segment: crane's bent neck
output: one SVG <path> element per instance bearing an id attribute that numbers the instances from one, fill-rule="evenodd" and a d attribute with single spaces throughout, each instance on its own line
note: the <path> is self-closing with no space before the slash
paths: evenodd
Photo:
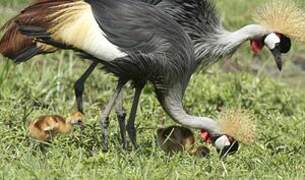
<path id="1" fill-rule="evenodd" d="M 203 129 L 208 132 L 212 137 L 216 137 L 217 135 L 221 134 L 220 128 L 217 122 L 207 117 L 198 117 L 190 115 L 184 110 L 182 102 L 184 92 L 183 91 L 183 87 L 181 87 L 178 83 L 177 86 L 171 88 L 164 94 L 158 94 L 158 97 L 161 104 L 164 109 L 168 114 L 171 118 L 172 118 L 177 122 L 185 126 L 187 126 L 191 128 Z"/>
<path id="2" fill-rule="evenodd" d="M 257 37 L 262 37 L 267 34 L 269 33 L 267 29 L 259 25 L 253 24 L 245 26 L 244 27 L 234 32 L 230 32 L 226 30 L 222 27 L 220 27 L 214 31 L 214 33 L 204 37 L 196 42 L 195 43 L 195 49 L 196 59 L 200 61 L 203 59 L 210 58 L 221 58 L 225 56 L 233 54 L 238 48 L 241 44 L 248 40 L 253 39 Z"/>

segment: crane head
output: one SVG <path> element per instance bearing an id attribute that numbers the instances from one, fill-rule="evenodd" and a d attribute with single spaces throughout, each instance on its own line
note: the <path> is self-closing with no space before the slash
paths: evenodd
<path id="1" fill-rule="evenodd" d="M 215 146 L 217 151 L 220 155 L 221 160 L 222 159 L 226 157 L 228 155 L 233 154 L 239 150 L 239 142 L 232 137 L 228 135 L 224 134 L 215 136 L 216 137 L 211 137 L 208 132 L 203 129 L 201 129 L 200 135 L 204 142 L 205 141 L 207 143 L 211 143 Z"/>
<path id="2" fill-rule="evenodd" d="M 263 48 L 265 46 L 270 50 L 273 55 L 278 68 L 281 72 L 283 63 L 282 54 L 285 54 L 289 52 L 291 48 L 291 39 L 288 37 L 282 34 L 278 33 L 270 33 L 269 35 L 262 37 L 264 38 L 252 39 L 251 42 L 251 48 L 254 54 L 258 54 Z"/>
<path id="3" fill-rule="evenodd" d="M 219 135 L 219 136 L 215 138 L 214 142 L 214 146 L 215 146 L 217 151 L 220 155 L 221 160 L 222 159 L 229 155 L 236 153 L 239 149 L 239 142 L 232 137 L 228 135 L 224 134 L 225 135 Z"/>

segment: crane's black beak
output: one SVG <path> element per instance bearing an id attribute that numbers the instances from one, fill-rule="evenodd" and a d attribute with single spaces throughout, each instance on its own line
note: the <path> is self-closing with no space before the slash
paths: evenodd
<path id="1" fill-rule="evenodd" d="M 271 51 L 275 59 L 275 61 L 279 70 L 281 71 L 283 67 L 283 63 L 282 54 L 285 54 L 289 52 L 291 48 L 292 44 L 291 39 L 288 37 L 282 34 L 278 33 L 272 33 L 265 37 L 265 38 L 264 42 Z"/>
<path id="2" fill-rule="evenodd" d="M 235 153 L 239 150 L 239 142 L 235 140 L 232 142 L 231 143 L 231 144 L 226 146 L 222 149 L 218 150 L 219 151 L 219 155 L 220 159 L 224 159 L 229 155 L 231 155 Z"/>
<path id="3" fill-rule="evenodd" d="M 271 50 L 271 51 L 273 55 L 277 66 L 280 72 L 281 70 L 282 72 L 283 64 L 282 54 L 281 51 L 280 44 L 277 44 L 273 50 Z"/>

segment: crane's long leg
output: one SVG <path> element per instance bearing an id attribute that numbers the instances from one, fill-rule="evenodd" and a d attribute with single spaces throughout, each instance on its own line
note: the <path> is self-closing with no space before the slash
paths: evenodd
<path id="1" fill-rule="evenodd" d="M 102 138 L 102 143 L 103 151 L 108 151 L 109 141 L 109 134 L 108 130 L 109 126 L 109 114 L 110 114 L 112 109 L 116 102 L 116 101 L 120 95 L 122 89 L 127 82 L 128 81 L 119 80 L 118 83 L 117 87 L 114 94 L 108 103 L 103 109 L 101 115 L 101 120 Z"/>
<path id="2" fill-rule="evenodd" d="M 96 67 L 98 64 L 98 63 L 94 61 L 84 73 L 75 83 L 74 86 L 75 94 L 77 103 L 77 107 L 78 111 L 84 114 L 83 107 L 83 96 L 84 88 L 85 90 L 84 84 L 87 79 Z"/>
<path id="3" fill-rule="evenodd" d="M 135 121 L 138 105 L 140 96 L 143 88 L 145 84 L 144 83 L 142 84 L 137 84 L 135 88 L 135 94 L 133 100 L 132 108 L 131 109 L 129 118 L 127 124 L 127 131 L 130 139 L 135 149 L 136 148 L 137 148 L 136 138 L 136 134 Z"/>
<path id="4" fill-rule="evenodd" d="M 120 130 L 121 140 L 122 147 L 126 150 L 128 145 L 127 143 L 126 136 L 126 130 L 125 123 L 126 113 L 124 108 L 123 107 L 123 93 L 124 95 L 123 90 L 119 95 L 117 102 L 115 107 L 118 120 Z"/>
<path id="5" fill-rule="evenodd" d="M 76 82 L 74 85 L 75 94 L 77 103 L 77 107 L 78 111 L 84 114 L 83 107 L 83 93 L 85 89 L 84 84 L 87 79 L 92 73 L 98 64 L 98 62 L 94 61 L 88 68 L 84 73 Z M 126 114 L 122 104 L 123 96 L 123 92 L 119 95 L 116 106 L 116 112 L 120 127 L 120 131 L 122 140 L 122 144 L 124 149 L 127 149 L 126 133 L 125 122 Z"/>

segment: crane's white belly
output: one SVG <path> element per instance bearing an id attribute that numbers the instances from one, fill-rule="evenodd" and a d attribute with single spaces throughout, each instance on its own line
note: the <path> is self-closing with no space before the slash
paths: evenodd
<path id="1" fill-rule="evenodd" d="M 85 42 L 81 45 L 79 46 L 83 49 L 88 53 L 98 58 L 106 61 L 110 61 L 114 59 L 126 56 L 125 52 L 120 51 L 118 47 L 110 42 L 105 36 L 106 36 L 95 20 L 92 14 L 88 14 L 88 16 L 91 16 L 90 28 L 88 29 L 88 33 L 86 34 L 86 38 Z M 84 17 L 81 18 L 88 19 L 90 18 Z"/>
<path id="2" fill-rule="evenodd" d="M 78 9 L 71 9 L 68 13 L 66 8 L 64 15 L 56 18 L 57 23 L 50 31 L 54 39 L 65 44 L 70 45 L 87 53 L 99 59 L 106 61 L 111 61 L 117 58 L 126 56 L 126 53 L 122 52 L 117 46 L 108 41 L 105 34 L 99 26 L 95 19 L 92 11 L 90 5 L 83 2 L 76 2 L 79 4 Z"/>

